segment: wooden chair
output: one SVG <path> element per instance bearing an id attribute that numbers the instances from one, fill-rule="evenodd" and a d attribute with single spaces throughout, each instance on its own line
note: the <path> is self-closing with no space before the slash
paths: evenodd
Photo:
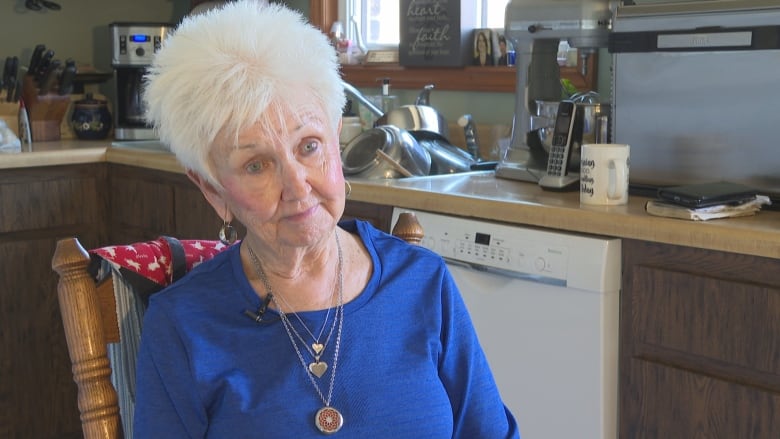
<path id="1" fill-rule="evenodd" d="M 116 310 L 116 301 L 114 293 L 114 276 L 109 276 L 102 282 L 96 283 L 95 278 L 88 270 L 90 257 L 76 237 L 58 240 L 51 267 L 60 275 L 57 292 L 72 368 L 73 377 L 78 387 L 78 405 L 85 439 L 117 439 L 123 436 L 117 392 L 111 381 L 112 371 L 106 344 L 120 342 L 120 333 Z M 393 234 L 411 243 L 419 244 L 423 236 L 422 229 L 412 213 L 402 213 L 393 230 Z"/>

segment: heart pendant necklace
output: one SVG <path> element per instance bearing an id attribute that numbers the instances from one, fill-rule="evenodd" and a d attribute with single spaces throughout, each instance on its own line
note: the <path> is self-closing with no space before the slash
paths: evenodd
<path id="1" fill-rule="evenodd" d="M 321 360 L 322 353 L 329 342 L 335 330 L 338 316 L 334 316 L 329 332 L 324 344 L 319 343 L 319 337 L 315 338 L 311 332 L 297 313 L 292 312 L 298 319 L 299 322 L 314 340 L 309 346 L 304 339 L 287 316 L 289 314 L 284 312 L 281 304 L 277 303 L 280 314 L 283 318 L 283 323 L 289 326 L 290 331 L 304 347 L 314 360 L 308 364 L 308 371 L 319 379 L 326 373 L 328 366 L 327 362 Z M 320 332 L 320 338 L 329 319 L 330 312 L 329 308 L 322 328 Z M 277 293 L 274 297 L 274 301 L 278 296 L 290 308 L 285 299 Z"/>
<path id="2" fill-rule="evenodd" d="M 263 283 L 269 297 L 276 302 L 281 316 L 294 315 L 299 323 L 314 341 L 309 346 L 288 317 L 287 322 L 290 325 L 291 331 L 309 353 L 314 360 L 308 364 L 308 369 L 315 377 L 320 378 L 324 375 L 328 368 L 327 362 L 321 360 L 322 353 L 329 342 L 334 332 L 336 325 L 336 319 L 334 318 L 324 344 L 319 342 L 330 319 L 331 306 L 328 307 L 324 321 L 317 336 L 316 337 L 303 320 L 293 309 L 293 308 L 280 293 L 273 293 L 268 278 L 251 246 L 247 245 L 248 250 L 254 266 L 258 275 Z M 334 303 L 335 292 L 339 289 L 334 286 L 329 303 Z M 284 312 L 282 305 L 278 300 L 280 300 L 288 309 L 293 310 L 289 313 Z"/>
<path id="3" fill-rule="evenodd" d="M 324 405 L 314 414 L 314 422 L 317 429 L 324 434 L 332 434 L 338 432 L 344 424 L 344 417 L 339 411 L 330 405 L 332 398 L 340 349 L 344 315 L 343 290 L 343 256 L 338 231 L 335 236 L 338 254 L 338 262 L 337 283 L 338 297 L 331 329 L 328 337 L 328 341 L 336 328 L 335 346 L 332 359 L 333 365 L 331 372 L 327 395 L 323 394 L 315 378 L 320 378 L 328 368 L 326 363 L 318 359 L 325 347 L 315 337 L 315 342 L 310 347 L 304 341 L 278 303 L 280 319 L 297 356 L 318 396 Z M 275 301 L 277 296 L 273 294 L 268 279 L 251 247 L 246 244 L 253 261 L 257 273 L 262 280 L 269 296 Z M 307 366 L 306 362 L 295 338 L 297 338 L 307 350 L 316 360 Z"/>

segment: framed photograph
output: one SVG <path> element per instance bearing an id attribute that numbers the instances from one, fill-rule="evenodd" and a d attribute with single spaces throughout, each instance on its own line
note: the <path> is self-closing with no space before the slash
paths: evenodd
<path id="1" fill-rule="evenodd" d="M 497 38 L 497 42 L 496 65 L 501 66 L 515 66 L 515 51 L 513 46 L 510 40 L 506 39 L 502 32 L 503 31 L 495 31 Z"/>
<path id="2" fill-rule="evenodd" d="M 498 40 L 496 32 L 493 29 L 479 28 L 473 30 L 473 48 L 472 65 L 477 66 L 496 66 L 498 59 L 497 51 L 498 45 Z"/>

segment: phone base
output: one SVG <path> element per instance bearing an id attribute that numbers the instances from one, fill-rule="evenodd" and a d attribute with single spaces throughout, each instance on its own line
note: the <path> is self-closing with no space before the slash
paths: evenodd
<path id="1" fill-rule="evenodd" d="M 538 183 L 543 189 L 550 190 L 562 190 L 573 189 L 579 181 L 579 173 L 569 173 L 569 174 L 561 176 L 546 174 L 540 179 Z"/>
<path id="2" fill-rule="evenodd" d="M 541 177 L 546 171 L 543 169 L 538 169 L 527 166 L 525 164 L 517 163 L 499 162 L 495 169 L 495 176 L 501 178 L 527 182 L 538 183 Z"/>

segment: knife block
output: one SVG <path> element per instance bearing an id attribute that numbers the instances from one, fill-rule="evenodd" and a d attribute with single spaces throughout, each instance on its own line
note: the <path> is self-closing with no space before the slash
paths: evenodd
<path id="1" fill-rule="evenodd" d="M 43 95 L 39 95 L 37 85 L 31 75 L 25 75 L 22 91 L 22 95 L 28 112 L 30 123 L 32 141 L 51 141 L 60 140 L 61 136 L 60 127 L 61 122 L 66 113 L 71 101 L 69 95 L 61 95 L 54 93 L 50 93 Z"/>

